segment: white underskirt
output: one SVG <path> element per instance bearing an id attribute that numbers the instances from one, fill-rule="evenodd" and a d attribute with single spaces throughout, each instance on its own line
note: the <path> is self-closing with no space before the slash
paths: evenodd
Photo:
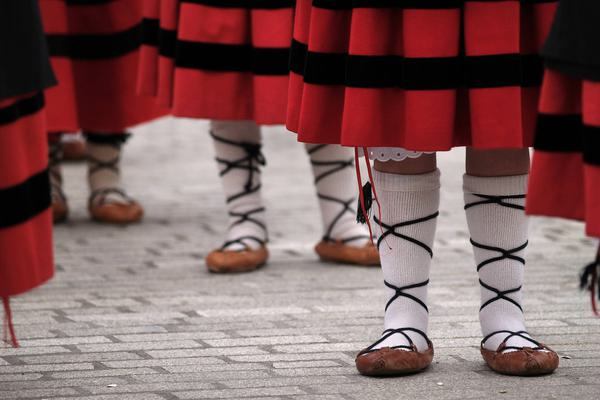
<path id="1" fill-rule="evenodd" d="M 419 157 L 424 154 L 432 154 L 435 152 L 429 152 L 411 151 L 403 148 L 397 147 L 367 147 L 368 155 L 369 159 L 373 160 L 384 161 L 382 162 L 391 161 L 402 161 L 408 158 L 414 159 Z M 364 153 L 362 149 L 359 149 L 359 154 L 364 157 Z"/>

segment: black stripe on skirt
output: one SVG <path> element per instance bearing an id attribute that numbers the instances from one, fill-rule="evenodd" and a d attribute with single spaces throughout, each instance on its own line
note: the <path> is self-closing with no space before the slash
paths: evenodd
<path id="1" fill-rule="evenodd" d="M 89 60 L 120 57 L 138 49 L 142 41 L 142 22 L 126 30 L 110 34 L 46 34 L 51 57 L 64 57 L 76 59 L 84 59 Z"/>
<path id="2" fill-rule="evenodd" d="M 257 75 L 288 75 L 289 71 L 290 48 L 258 48 L 247 45 L 230 45 L 184 41 L 178 41 L 176 52 L 176 67 L 216 71 L 251 72 Z"/>
<path id="3" fill-rule="evenodd" d="M 177 42 L 176 34 L 177 36 L 176 30 L 167 30 L 160 27 L 158 19 L 144 19 L 142 22 L 142 42 L 144 45 L 158 47 L 160 55 L 170 58 L 175 58 Z"/>
<path id="4" fill-rule="evenodd" d="M 257 9 L 275 9 L 294 8 L 296 1 L 294 0 L 181 0 L 181 3 L 189 3 L 218 8 L 234 8 Z"/>
<path id="5" fill-rule="evenodd" d="M 507 54 L 480 56 L 469 56 L 426 58 L 408 58 L 400 56 L 363 56 L 340 53 L 328 53 L 308 52 L 307 45 L 293 40 L 291 51 L 291 71 L 303 76 L 306 83 L 329 85 L 340 85 L 363 88 L 402 88 L 408 90 L 441 90 L 461 87 L 474 88 L 486 88 L 516 86 L 527 87 L 536 87 L 541 84 L 543 75 L 543 64 L 539 55 Z"/>
<path id="6" fill-rule="evenodd" d="M 26 222 L 49 208 L 51 204 L 51 189 L 48 168 L 30 177 L 22 183 L 5 189 L 0 189 L 0 216 L 0 228 L 6 228 Z"/>
<path id="7" fill-rule="evenodd" d="M 9 106 L 0 108 L 0 125 L 13 123 L 22 118 L 40 111 L 45 106 L 44 96 L 42 92 L 35 93 L 35 95 L 25 98 L 19 100 Z"/>
<path id="8" fill-rule="evenodd" d="M 560 152 L 583 153 L 584 163 L 596 166 L 600 166 L 600 127 L 590 126 L 583 123 L 581 115 L 559 115 L 541 114 L 538 118 L 538 122 L 535 142 L 533 147 L 537 150 L 549 152 Z"/>
<path id="9" fill-rule="evenodd" d="M 312 0 L 313 7 L 332 10 L 349 10 L 357 8 L 390 8 L 413 9 L 460 9 L 469 1 L 461 0 Z M 558 0 L 513 0 L 518 1 L 522 4 L 531 4 L 552 3 Z M 470 2 L 493 2 L 506 1 L 508 0 L 474 0 Z"/>

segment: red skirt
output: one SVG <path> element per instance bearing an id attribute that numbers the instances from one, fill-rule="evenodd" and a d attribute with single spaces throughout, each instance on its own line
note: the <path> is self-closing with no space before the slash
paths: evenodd
<path id="1" fill-rule="evenodd" d="M 44 101 L 42 93 L 0 100 L 0 297 L 5 298 L 25 292 L 45 282 L 53 276 L 52 218 L 49 180 L 45 116 L 43 111 Z"/>
<path id="2" fill-rule="evenodd" d="M 417 1 L 297 0 L 291 60 L 291 76 L 287 120 L 288 129 L 298 132 L 300 141 L 316 143 L 337 143 L 349 146 L 403 147 L 411 150 L 430 151 L 447 150 L 455 146 L 469 145 L 479 148 L 521 148 L 532 144 L 539 90 L 543 69 L 538 53 L 550 28 L 556 5 L 553 0 L 501 1 L 427 0 Z"/>
<path id="3" fill-rule="evenodd" d="M 136 87 L 139 53 L 141 42 L 142 0 L 124 0 L 69 3 L 62 0 L 39 0 L 50 51 L 52 66 L 60 84 L 46 92 L 47 101 L 48 127 L 50 132 L 89 130 L 112 132 L 120 132 L 131 126 L 151 120 L 165 114 L 165 110 L 160 108 L 151 97 L 139 96 Z"/>
<path id="4" fill-rule="evenodd" d="M 561 217 L 576 220 L 585 221 L 587 235 L 600 237 L 600 82 L 584 81 L 572 78 L 555 71 L 547 70 L 542 89 L 538 127 L 535 144 L 535 153 L 533 162 L 528 195 L 527 210 L 530 214 Z"/>
<path id="5" fill-rule="evenodd" d="M 262 124 L 280 124 L 285 122 L 288 82 L 289 47 L 292 40 L 293 0 L 245 1 L 238 0 L 220 3 L 210 0 L 150 0 L 146 3 L 145 16 L 144 43 L 138 85 L 139 92 L 156 96 L 160 105 L 169 105 L 174 115 L 183 117 L 231 120 L 252 120 Z"/>

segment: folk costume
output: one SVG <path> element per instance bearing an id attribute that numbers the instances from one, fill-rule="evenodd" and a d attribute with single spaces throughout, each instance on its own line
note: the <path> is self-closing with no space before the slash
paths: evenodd
<path id="1" fill-rule="evenodd" d="M 52 221 L 49 179 L 43 90 L 56 83 L 50 65 L 36 0 L 7 0 L 0 2 L 0 294 L 4 307 L 4 332 L 6 342 L 9 333 L 12 345 L 18 345 L 15 332 L 12 326 L 9 298 L 35 288 L 53 277 Z"/>
<path id="2" fill-rule="evenodd" d="M 94 220 L 110 223 L 126 223 L 138 221 L 144 213 L 141 205 L 127 195 L 120 181 L 120 159 L 123 145 L 129 136 L 126 132 L 127 128 L 156 118 L 166 113 L 151 98 L 138 95 L 136 89 L 139 50 L 141 43 L 142 0 L 39 0 L 53 67 L 60 85 L 47 91 L 49 144 L 50 150 L 54 220 L 58 222 L 67 218 L 68 210 L 67 199 L 62 188 L 61 166 L 65 145 L 60 141 L 62 133 L 82 131 L 87 143 L 88 177 L 90 192 L 88 209 Z"/>
<path id="3" fill-rule="evenodd" d="M 561 217 L 585 222 L 586 232 L 589 236 L 600 238 L 600 199 L 598 195 L 600 186 L 600 42 L 596 39 L 600 38 L 600 4 L 596 2 L 560 1 L 556 18 L 543 52 L 547 64 L 542 88 L 533 162 L 527 209 L 530 214 Z M 590 288 L 594 312 L 599 315 L 596 305 L 596 289 L 600 288 L 598 281 L 600 265 L 600 251 L 596 261 L 588 266 L 582 275 L 582 288 Z"/>
<path id="4" fill-rule="evenodd" d="M 174 116 L 211 119 L 211 132 L 230 219 L 228 231 L 224 245 L 207 256 L 206 265 L 211 272 L 241 272 L 253 270 L 266 263 L 268 256 L 267 246 L 268 236 L 261 193 L 261 171 L 266 162 L 261 150 L 261 124 L 281 124 L 285 122 L 288 80 L 289 46 L 292 40 L 293 0 L 216 2 L 205 0 L 195 1 L 149 0 L 146 3 L 139 89 L 141 93 L 155 96 L 159 104 L 170 107 Z M 315 144 L 305 146 L 313 168 L 324 228 L 323 239 L 315 248 L 322 260 L 365 265 L 378 265 L 379 257 L 364 228 L 354 221 L 356 191 L 353 182 L 353 157 L 350 151 L 341 147 Z"/>
<path id="5" fill-rule="evenodd" d="M 556 5 L 552 0 L 473 1 L 469 0 L 421 1 L 297 0 L 291 59 L 291 73 L 287 125 L 303 142 L 342 144 L 381 162 L 401 161 L 458 146 L 468 146 L 477 150 L 522 149 L 532 145 L 542 66 L 538 53 L 550 28 Z M 411 373 L 426 369 L 433 359 L 433 346 L 427 335 L 428 320 L 427 289 L 438 213 L 440 182 L 439 171 L 410 175 L 371 171 L 369 163 L 369 179 L 373 185 L 374 203 L 378 205 L 373 219 L 380 232 L 378 240 L 384 278 L 389 298 L 385 308 L 385 329 L 381 338 L 357 355 L 356 366 L 362 374 L 380 376 Z M 534 339 L 525 330 L 521 299 L 527 237 L 527 220 L 523 212 L 528 174 L 509 176 L 476 176 L 465 174 L 463 187 L 468 225 L 481 287 L 480 321 L 483 335 L 481 354 L 490 367 L 497 372 L 516 375 L 537 375 L 551 372 L 559 365 L 556 353 Z M 370 200 L 366 192 L 361 197 L 364 215 Z"/>

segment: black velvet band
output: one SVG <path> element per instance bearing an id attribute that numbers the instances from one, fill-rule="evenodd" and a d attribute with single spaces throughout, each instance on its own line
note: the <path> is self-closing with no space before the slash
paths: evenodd
<path id="1" fill-rule="evenodd" d="M 181 0 L 181 3 L 190 3 L 213 7 L 220 8 L 234 8 L 257 9 L 272 9 L 293 8 L 295 5 L 295 0 Z"/>
<path id="2" fill-rule="evenodd" d="M 76 59 L 94 60 L 95 59 L 112 58 L 122 56 L 138 49 L 142 41 L 142 22 L 124 31 L 108 34 L 86 35 L 82 34 L 78 35 L 74 34 L 48 34 L 47 37 L 50 55 L 54 57 L 66 57 Z"/>
<path id="3" fill-rule="evenodd" d="M 13 123 L 21 118 L 35 113 L 43 109 L 45 103 L 43 93 L 39 92 L 34 95 L 33 96 L 21 99 L 9 106 L 0 108 L 0 125 Z"/>
<path id="4" fill-rule="evenodd" d="M 583 153 L 584 162 L 591 165 L 600 166 L 600 127 L 589 126 L 584 124 L 580 115 L 559 115 L 541 114 L 538 118 L 538 122 L 535 142 L 534 146 L 536 150 L 548 152 L 570 152 Z"/>
<path id="5" fill-rule="evenodd" d="M 334 10 L 347 10 L 355 8 L 393 8 L 416 9 L 456 9 L 461 8 L 470 1 L 460 0 L 313 0 L 312 5 L 318 8 Z M 520 0 L 520 4 L 534 4 L 555 2 L 558 0 Z M 472 0 L 478 2 L 497 2 L 505 0 Z"/>
<path id="6" fill-rule="evenodd" d="M 513 54 L 427 58 L 407 58 L 400 56 L 362 56 L 339 53 L 325 53 L 309 52 L 305 44 L 295 41 L 292 43 L 290 67 L 292 71 L 303 76 L 305 82 L 309 83 L 367 88 L 382 88 L 393 87 L 411 90 L 440 90 L 460 87 L 475 88 L 486 88 L 511 86 L 534 87 L 541 85 L 543 70 L 541 58 L 537 55 Z"/>
<path id="7" fill-rule="evenodd" d="M 258 75 L 287 75 L 289 71 L 289 48 L 256 48 L 249 45 L 229 45 L 183 41 L 177 41 L 176 62 L 177 67 L 216 71 L 251 72 Z"/>
<path id="8" fill-rule="evenodd" d="M 48 170 L 46 169 L 32 176 L 21 184 L 0 190 L 0 228 L 6 228 L 23 223 L 34 217 L 49 208 L 51 204 L 51 190 Z"/>
<path id="9" fill-rule="evenodd" d="M 91 143 L 98 144 L 122 144 L 126 142 L 130 138 L 131 134 L 123 132 L 110 133 L 98 132 L 84 131 L 83 134 L 86 140 Z"/>

